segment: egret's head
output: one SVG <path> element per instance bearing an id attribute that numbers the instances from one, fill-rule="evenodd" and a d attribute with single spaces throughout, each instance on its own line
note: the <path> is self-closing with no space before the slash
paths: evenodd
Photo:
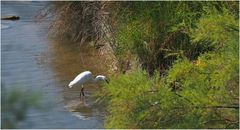
<path id="1" fill-rule="evenodd" d="M 108 83 L 109 83 L 108 79 L 105 77 L 107 76 L 99 75 L 97 76 L 96 76 L 95 80 L 99 82 L 100 81 L 104 81 Z"/>

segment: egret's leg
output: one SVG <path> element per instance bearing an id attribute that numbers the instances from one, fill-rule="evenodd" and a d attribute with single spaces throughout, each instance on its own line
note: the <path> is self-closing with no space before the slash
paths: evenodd
<path id="1" fill-rule="evenodd" d="M 80 101 L 82 98 L 82 88 L 80 91 Z M 83 84 L 82 87 L 83 89 Z"/>
<path id="2" fill-rule="evenodd" d="M 84 95 L 83 88 L 83 84 L 80 92 L 80 99 L 81 101 Z"/>
<path id="3" fill-rule="evenodd" d="M 82 96 L 82 94 L 81 96 L 82 92 L 80 90 L 80 101 Z"/>
<path id="4" fill-rule="evenodd" d="M 81 90 L 83 97 L 85 96 L 84 92 L 84 88 L 81 89 Z"/>

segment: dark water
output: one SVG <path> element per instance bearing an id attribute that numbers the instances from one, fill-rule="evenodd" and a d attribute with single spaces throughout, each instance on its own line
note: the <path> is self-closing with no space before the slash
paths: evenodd
<path id="1" fill-rule="evenodd" d="M 107 68 L 103 58 L 97 51 L 90 47 L 86 47 L 65 43 L 58 43 L 48 40 L 47 36 L 47 32 L 49 21 L 36 22 L 35 16 L 37 15 L 39 10 L 44 8 L 49 3 L 45 2 L 1 2 L 1 15 L 15 15 L 20 16 L 20 20 L 16 21 L 1 21 L 1 83 L 8 89 L 14 87 L 25 90 L 29 93 L 37 91 L 42 94 L 41 99 L 41 105 L 45 107 L 45 111 L 30 110 L 25 121 L 18 124 L 18 128 L 98 128 L 103 128 L 103 111 L 101 111 L 102 107 L 93 105 L 94 100 L 93 93 L 98 90 L 98 86 L 90 85 L 86 86 L 86 94 L 85 101 L 80 102 L 79 97 L 79 88 L 74 88 L 70 89 L 66 87 L 68 84 L 76 75 L 85 70 L 89 70 L 96 74 L 107 74 Z"/>

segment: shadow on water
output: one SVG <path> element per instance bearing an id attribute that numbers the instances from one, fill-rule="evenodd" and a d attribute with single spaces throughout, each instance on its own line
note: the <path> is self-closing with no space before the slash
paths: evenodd
<path id="1" fill-rule="evenodd" d="M 87 118 L 94 116 L 103 116 L 104 112 L 100 109 L 94 108 L 93 103 L 95 100 L 93 95 L 100 87 L 95 85 L 89 84 L 85 85 L 85 101 L 80 101 L 79 95 L 81 87 L 74 87 L 70 89 L 68 86 L 69 82 L 71 81 L 80 73 L 87 70 L 91 71 L 95 75 L 103 74 L 107 76 L 108 69 L 107 64 L 104 57 L 100 55 L 99 51 L 91 46 L 85 45 L 81 45 L 70 43 L 58 43 L 51 40 L 51 58 L 50 62 L 51 66 L 55 73 L 56 79 L 60 80 L 59 81 L 59 87 L 63 87 L 64 89 L 62 94 L 64 99 L 65 107 L 70 111 L 74 113 L 74 115 L 82 119 Z"/>

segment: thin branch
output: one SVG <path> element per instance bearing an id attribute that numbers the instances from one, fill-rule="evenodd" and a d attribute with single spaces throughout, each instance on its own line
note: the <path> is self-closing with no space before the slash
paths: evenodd
<path id="1" fill-rule="evenodd" d="M 214 109 L 239 109 L 239 106 L 235 105 L 227 105 L 223 106 L 225 105 L 210 106 L 196 106 L 188 99 L 179 94 L 175 93 L 176 95 L 186 100 L 190 103 L 191 103 L 193 107 L 199 109 L 199 108 Z M 154 93 L 159 91 L 157 90 L 148 90 L 150 91 L 145 91 L 145 93 L 148 92 Z M 182 107 L 176 107 L 174 108 L 179 109 L 184 108 Z M 156 103 L 156 104 L 151 105 L 154 106 L 160 103 Z"/>

